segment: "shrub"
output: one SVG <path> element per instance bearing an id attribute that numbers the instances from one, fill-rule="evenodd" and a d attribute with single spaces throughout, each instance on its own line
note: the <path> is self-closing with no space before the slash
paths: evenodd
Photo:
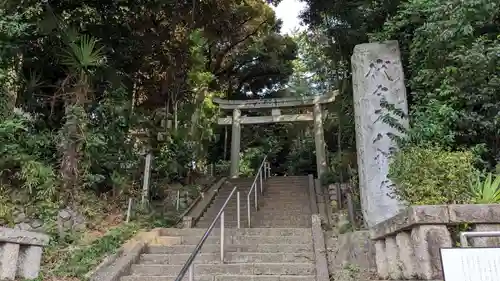
<path id="1" fill-rule="evenodd" d="M 481 178 L 481 174 L 478 173 L 472 177 L 471 184 L 471 202 L 477 204 L 496 204 L 500 203 L 500 175 L 493 176 L 493 173 L 488 173 L 484 179 Z"/>
<path id="2" fill-rule="evenodd" d="M 470 189 L 469 181 L 470 175 L 474 172 L 473 161 L 473 154 L 469 151 L 448 151 L 438 147 L 426 148 L 412 146 L 403 149 L 394 155 L 390 165 L 389 177 L 393 182 L 393 195 L 411 205 L 454 204 L 465 203 L 469 203 L 470 199 Z"/>

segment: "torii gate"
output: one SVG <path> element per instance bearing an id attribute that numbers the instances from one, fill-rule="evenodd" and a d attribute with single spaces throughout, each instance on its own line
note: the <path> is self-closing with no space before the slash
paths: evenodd
<path id="1" fill-rule="evenodd" d="M 241 124 L 256 124 L 286 122 L 314 121 L 314 128 L 316 155 L 317 170 L 318 178 L 327 170 L 325 146 L 322 116 L 322 104 L 327 104 L 334 101 L 338 91 L 335 91 L 328 95 L 306 97 L 282 98 L 251 100 L 226 100 L 218 98 L 214 98 L 213 102 L 218 104 L 222 110 L 233 110 L 232 116 L 222 117 L 218 120 L 218 125 L 232 125 L 232 129 L 230 167 L 230 176 L 236 179 L 239 175 L 239 159 L 241 135 Z M 258 109 L 271 109 L 271 116 L 257 116 L 253 117 L 241 116 L 241 110 L 255 110 Z M 304 107 L 313 107 L 313 113 L 299 114 L 281 114 L 281 108 L 295 108 Z"/>

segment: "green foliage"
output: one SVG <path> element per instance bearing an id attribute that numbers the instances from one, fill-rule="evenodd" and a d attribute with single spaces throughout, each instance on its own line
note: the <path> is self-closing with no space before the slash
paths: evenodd
<path id="1" fill-rule="evenodd" d="M 426 148 L 418 147 L 406 147 L 396 154 L 392 160 L 390 165 L 389 178 L 394 182 L 393 191 L 395 196 L 410 205 L 456 204 L 467 203 L 470 201 L 469 185 L 469 176 L 474 172 L 473 161 L 473 153 L 466 151 L 453 152 L 437 147 Z"/>
<path id="2" fill-rule="evenodd" d="M 240 153 L 240 161 L 239 170 L 241 175 L 247 177 L 252 177 L 256 175 L 257 170 L 261 164 L 263 160 L 266 155 L 265 151 L 260 147 L 253 147 L 247 149 L 242 153 Z"/>
<path id="3" fill-rule="evenodd" d="M 134 139 L 129 137 L 129 130 L 140 125 L 139 117 L 131 112 L 130 102 L 126 90 L 122 88 L 119 88 L 114 90 L 106 91 L 102 100 L 93 104 L 93 110 L 87 124 L 83 152 L 82 164 L 85 168 L 83 178 L 83 185 L 93 190 L 109 190 L 105 187 L 111 187 L 115 195 L 130 193 L 133 181 L 139 177 L 138 172 L 141 168 L 141 161 L 142 157 L 138 148 L 134 144 Z"/>
<path id="4" fill-rule="evenodd" d="M 287 173 L 294 175 L 297 174 L 310 173 L 314 173 L 316 166 L 315 144 L 313 136 L 308 136 L 304 138 L 299 138 L 294 141 L 290 149 L 290 153 L 286 156 L 286 160 L 285 164 L 287 169 Z"/>
<path id="5" fill-rule="evenodd" d="M 165 143 L 161 144 L 158 151 L 155 153 L 155 157 L 153 171 L 156 175 L 156 177 L 172 180 L 178 180 L 186 175 L 192 161 L 194 160 L 192 151 L 193 149 L 191 142 L 186 142 L 184 138 L 178 135 L 172 135 Z"/>
<path id="6" fill-rule="evenodd" d="M 54 151 L 54 147 L 50 139 L 50 133 L 37 130 L 32 116 L 20 110 L 16 110 L 10 118 L 0 122 L 0 159 L 0 189 L 2 189 L 0 212 L 0 220 L 10 222 L 10 213 L 12 213 L 13 203 L 14 197 L 17 204 L 23 205 L 28 204 L 35 204 L 45 202 L 46 206 L 40 206 L 41 210 L 56 199 L 57 185 L 56 175 L 49 162 L 45 161 L 49 158 L 50 151 Z M 40 212 L 37 214 L 42 214 L 45 212 Z"/>
<path id="7" fill-rule="evenodd" d="M 220 160 L 216 163 L 215 164 L 215 174 L 217 175 L 221 175 L 225 176 L 229 175 L 230 169 L 230 161 Z"/>
<path id="8" fill-rule="evenodd" d="M 471 182 L 470 187 L 472 195 L 472 203 L 479 204 L 496 204 L 500 203 L 500 175 L 496 175 L 493 181 L 492 173 L 489 173 L 483 181 L 478 173 L 475 177 Z"/>
<path id="9" fill-rule="evenodd" d="M 407 76 L 412 92 L 412 128 L 410 132 L 410 142 L 418 144 L 431 143 L 455 149 L 465 146 L 472 147 L 482 143 L 489 153 L 481 155 L 492 164 L 499 154 L 496 138 L 500 128 L 500 123 L 495 109 L 500 105 L 499 91 L 500 81 L 500 59 L 498 55 L 500 48 L 498 21 L 498 3 L 485 0 L 463 1 L 459 0 L 429 1 L 412 0 L 403 2 L 396 13 L 385 22 L 384 31 L 373 34 L 373 40 L 397 39 L 400 43 L 404 61 L 408 71 Z"/>

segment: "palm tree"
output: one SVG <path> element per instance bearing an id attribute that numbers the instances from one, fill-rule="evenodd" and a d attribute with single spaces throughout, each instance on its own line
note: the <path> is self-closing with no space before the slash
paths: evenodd
<path id="1" fill-rule="evenodd" d="M 61 94 L 65 101 L 65 122 L 60 132 L 61 138 L 59 149 L 62 156 L 60 170 L 63 182 L 63 188 L 71 195 L 70 191 L 76 190 L 80 181 L 80 169 L 79 165 L 80 155 L 84 141 L 87 118 L 84 106 L 89 99 L 92 91 L 92 78 L 96 69 L 104 65 L 105 57 L 102 47 L 99 47 L 96 39 L 87 35 L 81 35 L 71 30 L 64 33 L 65 48 L 64 48 L 61 62 L 67 69 L 67 76 L 62 83 L 60 88 Z"/>

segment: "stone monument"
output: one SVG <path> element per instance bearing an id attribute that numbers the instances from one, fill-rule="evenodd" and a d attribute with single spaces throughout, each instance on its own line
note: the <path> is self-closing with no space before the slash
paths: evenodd
<path id="1" fill-rule="evenodd" d="M 356 140 L 361 201 L 365 222 L 371 227 L 397 214 L 403 205 L 391 196 L 391 181 L 387 178 L 389 167 L 389 156 L 397 149 L 394 136 L 401 136 L 401 130 L 384 121 L 384 116 L 388 115 L 398 122 L 399 127 L 408 128 L 406 90 L 404 83 L 404 75 L 397 41 L 386 41 L 388 42 L 362 44 L 355 46 L 353 54 L 351 58 L 356 132 Z"/>

